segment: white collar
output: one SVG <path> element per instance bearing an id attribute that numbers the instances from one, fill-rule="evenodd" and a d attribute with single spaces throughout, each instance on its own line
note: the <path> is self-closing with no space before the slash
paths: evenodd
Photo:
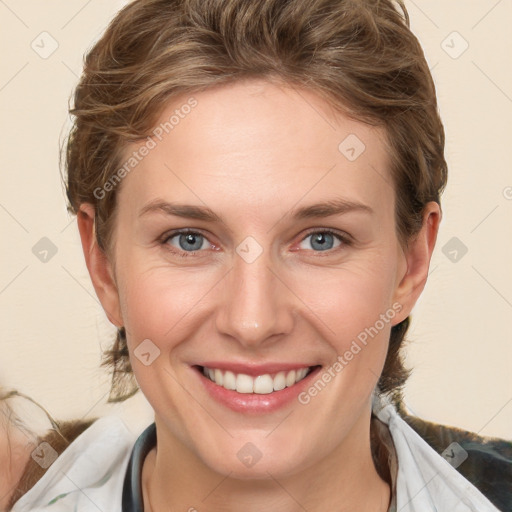
<path id="1" fill-rule="evenodd" d="M 500 512 L 484 495 L 412 429 L 400 416 L 388 396 L 379 396 L 376 390 L 373 397 L 372 411 L 383 423 L 387 424 L 393 440 L 398 462 L 398 472 L 396 482 L 396 509 L 400 512 L 439 512 L 443 511 L 458 512 Z"/>

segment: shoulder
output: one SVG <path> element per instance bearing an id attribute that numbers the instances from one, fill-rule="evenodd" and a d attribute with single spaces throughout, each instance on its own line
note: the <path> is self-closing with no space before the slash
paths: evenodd
<path id="1" fill-rule="evenodd" d="M 36 484 L 46 472 L 50 465 L 50 459 L 61 455 L 70 444 L 99 418 L 95 418 L 87 420 L 66 421 L 59 423 L 59 432 L 51 430 L 41 438 L 27 441 L 27 437 L 15 428 L 17 435 L 11 439 L 11 448 L 23 454 L 23 458 L 19 457 L 16 461 L 11 461 L 16 465 L 10 466 L 14 476 L 11 483 L 11 493 L 7 510 Z"/>
<path id="2" fill-rule="evenodd" d="M 408 425 L 420 435 L 436 452 L 440 454 L 497 507 L 504 512 L 512 511 L 512 441 L 493 437 L 487 437 L 455 427 L 434 423 L 408 414 L 401 409 L 400 415 Z"/>
<path id="3" fill-rule="evenodd" d="M 15 495 L 11 500 L 12 512 L 23 512 L 37 509 L 58 501 L 62 509 L 89 511 L 92 502 L 102 510 L 120 510 L 120 501 L 123 478 L 130 453 L 136 437 L 118 416 L 105 416 L 94 420 L 60 423 L 60 433 L 52 431 L 49 435 L 42 438 L 30 458 Z"/>

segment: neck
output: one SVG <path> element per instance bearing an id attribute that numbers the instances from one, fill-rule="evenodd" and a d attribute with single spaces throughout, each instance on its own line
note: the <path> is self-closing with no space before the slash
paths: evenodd
<path id="1" fill-rule="evenodd" d="M 163 423 L 157 422 L 158 450 L 154 449 L 148 454 L 143 465 L 142 480 L 145 512 L 161 512 L 165 510 L 175 510 L 208 512 L 244 510 L 254 512 L 266 509 L 293 512 L 335 510 L 342 512 L 387 512 L 390 500 L 390 486 L 377 474 L 371 454 L 368 417 L 368 430 L 362 430 L 358 422 L 344 441 L 317 463 L 292 475 L 273 475 L 268 471 L 268 478 L 253 480 L 234 479 L 216 472 L 202 463 L 194 454 L 168 431 Z"/>

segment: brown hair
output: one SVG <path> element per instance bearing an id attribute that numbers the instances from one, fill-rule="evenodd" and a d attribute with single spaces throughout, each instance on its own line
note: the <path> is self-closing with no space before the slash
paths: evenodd
<path id="1" fill-rule="evenodd" d="M 5 390 L 0 385 L 0 435 L 5 436 L 8 442 L 10 462 L 7 467 L 0 467 L 0 478 L 4 478 L 8 475 L 12 476 L 13 464 L 13 453 L 19 453 L 19 459 L 16 464 L 22 464 L 24 468 L 15 468 L 15 472 L 21 475 L 13 488 L 4 496 L 0 496 L 1 501 L 5 502 L 5 510 L 9 511 L 20 498 L 33 487 L 38 480 L 43 476 L 48 468 L 43 468 L 29 453 L 42 443 L 46 441 L 59 456 L 69 446 L 70 443 L 99 418 L 93 418 L 68 421 L 56 421 L 44 407 L 30 397 L 15 389 Z M 39 433 L 34 432 L 34 423 L 36 414 L 42 412 L 46 415 L 49 421 L 50 427 Z M 14 436 L 15 440 L 11 440 L 11 433 L 23 435 Z M 30 409 L 26 410 L 27 403 L 23 400 L 29 401 Z M 36 410 L 34 406 L 38 407 L 40 411 Z"/>
<path id="2" fill-rule="evenodd" d="M 69 211 L 77 215 L 81 203 L 88 202 L 95 206 L 95 228 L 98 245 L 111 257 L 115 241 L 112 236 L 116 215 L 116 187 L 104 187 L 122 167 L 122 153 L 127 144 L 149 136 L 158 116 L 171 99 L 184 93 L 192 94 L 213 86 L 247 78 L 261 78 L 313 90 L 339 111 L 358 121 L 384 127 L 391 161 L 390 175 L 395 189 L 397 235 L 404 246 L 420 230 L 425 204 L 430 201 L 439 202 L 447 177 L 447 166 L 444 157 L 444 129 L 438 113 L 434 83 L 419 42 L 410 30 L 407 10 L 401 1 L 378 0 L 137 0 L 124 7 L 113 20 L 102 37 L 87 54 L 83 73 L 74 95 L 74 121 L 65 150 L 66 184 Z M 113 368 L 112 388 L 109 401 L 121 401 L 134 394 L 138 388 L 130 366 L 125 329 L 120 328 L 112 349 L 105 351 L 102 365 Z M 390 344 L 379 386 L 381 392 L 392 392 L 397 399 L 409 373 L 404 367 L 400 350 L 410 322 L 408 318 L 391 329 Z"/>

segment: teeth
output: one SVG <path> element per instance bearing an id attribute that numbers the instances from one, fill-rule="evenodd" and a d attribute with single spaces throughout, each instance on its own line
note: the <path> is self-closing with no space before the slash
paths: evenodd
<path id="1" fill-rule="evenodd" d="M 222 386 L 229 390 L 235 390 L 236 388 L 236 377 L 233 372 L 229 371 L 224 372 L 223 382 Z M 216 382 L 215 379 L 214 382 Z"/>
<path id="2" fill-rule="evenodd" d="M 236 378 L 236 391 L 240 393 L 253 393 L 254 379 L 248 375 L 242 374 L 238 374 Z"/>
<path id="3" fill-rule="evenodd" d="M 296 372 L 295 370 L 291 370 L 286 376 L 286 386 L 289 387 L 295 383 L 296 379 Z"/>
<path id="4" fill-rule="evenodd" d="M 285 372 L 281 371 L 274 378 L 273 383 L 273 387 L 276 391 L 284 389 L 286 386 L 286 376 Z"/>
<path id="5" fill-rule="evenodd" d="M 223 375 L 220 369 L 215 369 L 214 374 L 214 378 L 215 382 L 218 382 L 220 386 L 221 385 L 223 384 Z"/>
<path id="6" fill-rule="evenodd" d="M 273 380 L 270 375 L 266 374 L 266 375 L 257 376 L 254 380 L 254 384 L 253 391 L 255 393 L 262 394 L 266 394 L 270 393 L 274 391 L 273 386 Z"/>
<path id="7" fill-rule="evenodd" d="M 203 374 L 217 384 L 229 390 L 235 390 L 239 393 L 246 393 L 267 394 L 292 386 L 301 380 L 308 374 L 309 368 L 304 368 L 287 372 L 281 371 L 273 376 L 269 374 L 260 375 L 254 378 L 245 374 L 235 374 L 230 371 L 225 371 L 203 367 Z"/>

